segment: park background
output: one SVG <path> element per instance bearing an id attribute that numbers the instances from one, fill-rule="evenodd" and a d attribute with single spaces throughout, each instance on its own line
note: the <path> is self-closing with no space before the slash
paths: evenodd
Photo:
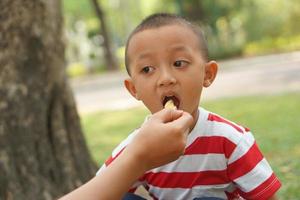
<path id="1" fill-rule="evenodd" d="M 97 169 L 111 153 L 114 147 L 143 122 L 144 118 L 149 112 L 138 102 L 129 95 L 123 87 L 122 82 L 127 75 L 124 69 L 124 45 L 129 34 L 144 17 L 155 12 L 170 12 L 184 16 L 203 28 L 209 45 L 210 57 L 218 61 L 220 65 L 220 72 L 213 86 L 205 90 L 202 105 L 206 108 L 251 129 L 263 153 L 282 182 L 282 187 L 278 194 L 280 199 L 300 199 L 300 161 L 300 125 L 299 121 L 300 103 L 300 1 L 296 0 L 234 0 L 230 1 L 222 0 L 86 0 L 48 0 L 2 0 L 0 4 L 0 176 L 0 199 L 53 199 L 77 187 L 94 175 Z"/>
<path id="2" fill-rule="evenodd" d="M 210 1 L 199 1 L 195 0 L 187 1 L 130 0 L 124 1 L 113 0 L 109 1 L 101 1 L 101 7 L 105 15 L 106 24 L 110 33 L 111 47 L 119 64 L 119 70 L 124 71 L 124 45 L 129 32 L 147 15 L 157 12 L 170 12 L 182 15 L 202 26 L 208 40 L 210 57 L 227 64 L 225 67 L 230 68 L 229 60 L 240 60 L 238 64 L 245 68 L 254 66 L 250 58 L 270 54 L 281 54 L 287 52 L 292 52 L 300 49 L 300 3 L 296 1 L 269 0 L 265 1 L 252 0 L 248 1 L 226 1 L 222 0 Z M 232 120 L 251 128 L 263 152 L 282 182 L 283 186 L 278 194 L 281 199 L 297 199 L 300 195 L 300 186 L 297 180 L 300 174 L 299 167 L 300 145 L 299 124 L 295 121 L 299 120 L 300 100 L 299 90 L 294 90 L 290 92 L 288 88 L 270 92 L 264 88 L 260 91 L 258 86 L 252 86 L 257 89 L 249 96 L 243 92 L 223 97 L 217 97 L 205 101 L 203 106 Z M 102 73 L 108 70 L 105 65 L 103 50 L 101 46 L 102 36 L 98 33 L 102 26 L 94 12 L 93 5 L 86 1 L 78 1 L 64 0 L 65 19 L 67 31 L 72 33 L 69 38 L 71 45 L 77 42 L 78 46 L 69 46 L 67 53 L 69 59 L 68 72 L 71 77 L 95 72 Z M 94 159 L 101 165 L 110 154 L 114 147 L 132 131 L 142 123 L 145 115 L 149 114 L 143 107 L 132 103 L 138 108 L 132 108 L 126 102 L 123 106 L 120 101 L 113 103 L 122 105 L 111 105 L 108 109 L 100 106 L 100 111 L 93 113 L 93 108 L 87 109 L 86 113 L 83 106 L 81 114 L 84 132 L 90 149 Z M 95 41 L 93 45 L 87 45 L 92 53 L 98 52 L 98 55 L 90 55 L 86 61 L 87 55 L 71 54 L 75 48 L 81 49 L 84 41 L 88 43 Z M 81 34 L 81 40 L 73 40 L 77 34 Z M 252 60 L 262 64 L 254 58 Z M 299 81 L 296 87 L 300 88 Z M 247 87 L 243 90 L 252 90 Z M 122 82 L 122 77 L 117 80 Z M 281 64 L 284 69 L 285 63 Z M 271 62 L 269 68 L 273 67 Z M 133 98 L 128 95 L 126 98 Z M 238 97 L 240 93 L 242 97 Z"/>

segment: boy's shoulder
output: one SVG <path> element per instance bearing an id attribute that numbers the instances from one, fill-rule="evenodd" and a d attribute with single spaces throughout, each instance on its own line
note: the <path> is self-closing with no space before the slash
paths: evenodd
<path id="1" fill-rule="evenodd" d="M 123 150 L 133 139 L 138 132 L 139 130 L 139 128 L 134 130 L 126 137 L 128 138 L 126 138 L 122 141 L 117 146 L 112 152 L 112 157 L 116 157 L 119 153 L 123 151 Z"/>
<path id="2" fill-rule="evenodd" d="M 228 139 L 235 143 L 239 142 L 241 138 L 248 137 L 248 134 L 251 138 L 252 136 L 252 132 L 251 134 L 250 129 L 236 123 L 230 120 L 229 120 L 222 116 L 213 112 L 207 110 L 201 107 L 200 109 L 199 107 L 200 114 L 197 125 L 203 127 L 199 128 L 202 129 L 201 134 L 203 134 L 203 136 L 210 136 L 223 137 Z"/>

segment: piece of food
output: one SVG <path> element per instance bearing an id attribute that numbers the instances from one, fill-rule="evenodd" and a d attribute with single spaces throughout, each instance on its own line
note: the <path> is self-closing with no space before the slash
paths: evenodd
<path id="1" fill-rule="evenodd" d="M 169 100 L 168 100 L 164 107 L 165 108 L 173 109 L 177 109 L 175 105 L 174 104 L 173 100 L 171 99 Z"/>

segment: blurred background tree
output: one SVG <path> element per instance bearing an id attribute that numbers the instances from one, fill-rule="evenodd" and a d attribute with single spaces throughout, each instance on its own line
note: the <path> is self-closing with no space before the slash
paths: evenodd
<path id="1" fill-rule="evenodd" d="M 124 45 L 129 34 L 138 23 L 146 16 L 156 12 L 172 12 L 183 16 L 202 26 L 207 38 L 209 44 L 210 56 L 215 59 L 225 59 L 231 57 L 244 56 L 248 56 L 289 51 L 300 49 L 300 2 L 297 0 L 268 0 L 264 1 L 254 0 L 240 0 L 236 1 L 216 0 L 192 0 L 188 1 L 178 0 L 167 0 L 163 1 L 155 0 L 151 1 L 143 0 L 138 1 L 134 0 L 98 0 L 105 14 L 107 27 L 109 31 L 109 37 L 112 55 L 117 58 L 117 62 L 123 70 L 124 66 Z M 66 24 L 66 29 L 68 42 L 67 51 L 67 59 L 69 64 L 68 71 L 69 75 L 74 76 L 91 72 L 99 72 L 108 70 L 104 53 L 107 52 L 101 46 L 105 41 L 105 36 L 97 31 L 103 29 L 94 11 L 93 5 L 91 1 L 81 0 L 74 1 L 70 0 L 64 0 L 64 13 Z M 77 39 L 79 34 L 81 39 Z"/>
<path id="2" fill-rule="evenodd" d="M 112 51 L 110 39 L 110 34 L 107 27 L 105 16 L 104 12 L 101 5 L 100 4 L 97 0 L 91 0 L 91 2 L 94 8 L 96 15 L 98 18 L 101 26 L 100 29 L 101 30 L 100 33 L 101 34 L 103 38 L 103 42 L 104 56 L 106 67 L 107 70 L 117 70 L 118 68 L 117 60 L 113 52 Z"/>
<path id="3" fill-rule="evenodd" d="M 91 158 L 83 136 L 73 95 L 67 80 L 65 69 L 64 46 L 62 37 L 63 33 L 63 23 L 60 0 L 52 0 L 44 1 L 38 0 L 0 0 L 0 131 L 0 199 L 54 199 L 66 193 L 90 179 L 95 173 L 96 168 Z"/>

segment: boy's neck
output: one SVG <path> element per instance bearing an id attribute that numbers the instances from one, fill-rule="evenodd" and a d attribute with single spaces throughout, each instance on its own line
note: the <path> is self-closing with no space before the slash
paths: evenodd
<path id="1" fill-rule="evenodd" d="M 194 128 L 198 120 L 200 114 L 200 110 L 198 107 L 196 111 L 192 113 L 193 120 L 193 124 L 191 125 L 189 133 L 190 132 L 191 132 Z"/>

